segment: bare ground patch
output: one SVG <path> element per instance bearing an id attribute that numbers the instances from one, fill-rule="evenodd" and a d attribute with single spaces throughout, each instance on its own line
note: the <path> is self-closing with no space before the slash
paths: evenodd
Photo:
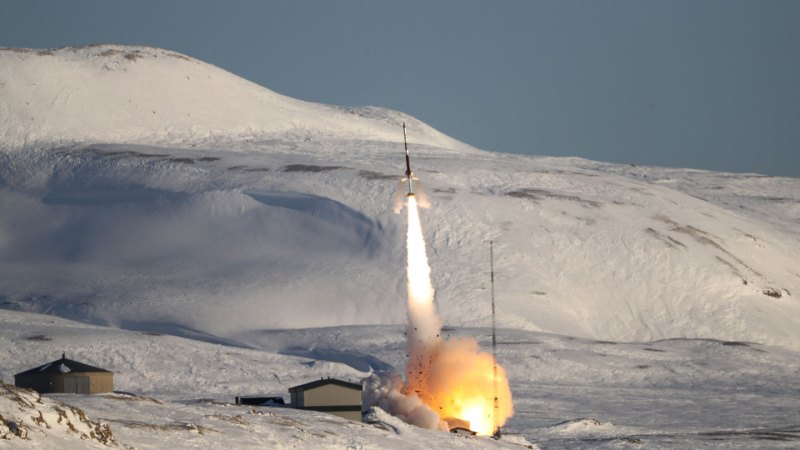
<path id="1" fill-rule="evenodd" d="M 359 170 L 358 175 L 369 180 L 392 180 L 399 181 L 402 177 L 395 175 L 390 175 L 378 172 L 367 170 Z"/>
<path id="2" fill-rule="evenodd" d="M 763 274 L 755 270 L 725 248 L 715 240 L 723 241 L 721 238 L 691 225 L 681 225 L 667 217 L 662 215 L 658 215 L 653 218 L 662 222 L 670 226 L 670 231 L 685 234 L 691 237 L 698 243 L 715 248 L 732 259 L 739 265 L 759 277 L 763 278 Z"/>
<path id="3" fill-rule="evenodd" d="M 670 248 L 675 249 L 681 248 L 686 249 L 687 247 L 686 245 L 668 235 L 663 234 L 652 228 L 648 227 L 645 231 L 647 234 L 659 240 L 665 244 Z"/>
<path id="4" fill-rule="evenodd" d="M 585 199 L 577 196 L 552 192 L 547 190 L 535 188 L 524 188 L 506 192 L 506 195 L 516 198 L 531 199 L 529 200 L 540 201 L 546 199 L 564 200 L 576 202 L 585 207 L 598 208 L 602 207 L 602 203 L 592 200 Z"/>
<path id="5" fill-rule="evenodd" d="M 348 167 L 340 166 L 324 166 L 304 164 L 290 164 L 282 168 L 282 172 L 310 172 L 314 173 L 336 170 L 350 169 Z"/>
<path id="6" fill-rule="evenodd" d="M 237 166 L 228 167 L 227 170 L 233 171 L 252 172 L 269 172 L 271 169 L 267 167 L 259 166 L 246 166 L 241 165 Z"/>

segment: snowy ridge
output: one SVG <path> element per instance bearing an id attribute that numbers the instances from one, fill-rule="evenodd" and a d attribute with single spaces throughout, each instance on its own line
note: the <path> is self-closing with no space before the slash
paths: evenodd
<path id="1" fill-rule="evenodd" d="M 396 127 L 404 120 L 414 130 L 412 142 L 467 151 L 471 148 L 404 114 L 379 108 L 341 108 L 301 101 L 278 94 L 216 67 L 175 52 L 155 48 L 105 45 L 44 50 L 28 49 L 0 49 L 0 146 L 5 149 L 82 142 L 169 144 L 192 144 L 243 139 L 262 139 L 268 136 L 290 136 L 297 139 L 335 138 L 398 141 Z"/>
<path id="2" fill-rule="evenodd" d="M 43 397 L 34 391 L 17 387 L 0 382 L 0 439 L 11 441 L 16 444 L 26 445 L 33 442 L 38 447 L 60 448 L 66 445 L 85 448 L 103 448 L 107 446 L 117 446 L 108 423 L 93 421 L 87 418 L 84 411 L 56 400 Z"/>

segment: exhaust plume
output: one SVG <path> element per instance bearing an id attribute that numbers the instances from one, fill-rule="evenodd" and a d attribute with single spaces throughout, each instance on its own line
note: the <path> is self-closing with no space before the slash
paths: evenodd
<path id="1" fill-rule="evenodd" d="M 430 270 L 415 195 L 408 195 L 407 259 L 408 325 L 406 330 L 409 359 L 406 369 L 406 392 L 413 392 L 423 398 L 426 390 L 426 380 L 431 362 L 431 356 L 441 340 L 440 335 L 441 324 L 434 308 L 434 291 L 430 278 Z"/>
<path id="2" fill-rule="evenodd" d="M 393 199 L 393 210 L 394 214 L 399 214 L 410 196 L 407 195 L 406 186 L 407 178 L 403 178 L 398 182 Z M 431 206 L 423 185 L 416 176 L 413 176 L 415 191 L 413 194 L 417 207 L 427 209 Z"/>
<path id="3" fill-rule="evenodd" d="M 435 292 L 431 283 L 429 265 L 415 195 L 406 195 L 408 212 L 407 257 L 408 326 L 406 331 L 408 357 L 405 383 L 395 374 L 382 377 L 374 375 L 368 382 L 366 403 L 378 406 L 409 423 L 426 428 L 448 430 L 453 427 L 468 424 L 470 429 L 482 435 L 492 435 L 513 413 L 512 399 L 505 371 L 501 366 L 497 365 L 497 409 L 494 400 L 494 359 L 490 354 L 480 351 L 478 343 L 474 338 L 441 339 L 441 323 L 434 306 Z"/>

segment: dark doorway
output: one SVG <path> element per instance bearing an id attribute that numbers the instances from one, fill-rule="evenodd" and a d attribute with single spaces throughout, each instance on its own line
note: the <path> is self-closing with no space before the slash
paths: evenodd
<path id="1" fill-rule="evenodd" d="M 64 382 L 64 392 L 66 393 L 89 394 L 89 377 L 65 377 Z"/>

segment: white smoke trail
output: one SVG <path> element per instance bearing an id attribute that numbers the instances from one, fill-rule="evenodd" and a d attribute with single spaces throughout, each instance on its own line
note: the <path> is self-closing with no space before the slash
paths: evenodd
<path id="1" fill-rule="evenodd" d="M 408 195 L 408 202 L 407 261 L 408 323 L 407 332 L 409 361 L 406 368 L 407 386 L 406 392 L 413 392 L 422 397 L 425 397 L 425 378 L 428 374 L 431 362 L 430 358 L 440 339 L 439 335 L 441 324 L 434 307 L 434 297 L 435 293 L 430 278 L 430 270 L 415 195 Z"/>
<path id="2" fill-rule="evenodd" d="M 367 381 L 365 404 L 379 407 L 409 423 L 426 428 L 447 430 L 452 426 L 468 425 L 472 430 L 484 435 L 494 434 L 494 424 L 502 425 L 513 413 L 511 394 L 504 369 L 497 365 L 498 408 L 494 409 L 494 361 L 491 354 L 481 352 L 477 341 L 472 338 L 443 340 L 440 336 L 441 323 L 434 306 L 434 291 L 430 277 L 430 270 L 418 212 L 416 195 L 406 195 L 408 212 L 407 253 L 408 326 L 406 331 L 408 358 L 405 385 L 397 374 L 375 375 Z"/>

